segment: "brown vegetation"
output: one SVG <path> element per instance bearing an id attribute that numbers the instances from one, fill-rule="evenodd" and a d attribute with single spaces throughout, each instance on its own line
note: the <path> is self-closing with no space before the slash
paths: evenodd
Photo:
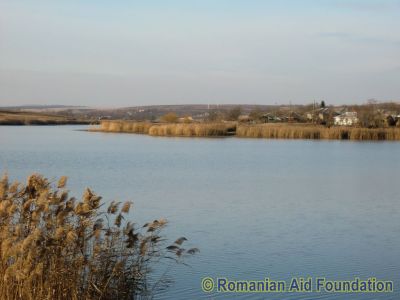
<path id="1" fill-rule="evenodd" d="M 102 121 L 100 129 L 90 129 L 95 131 L 114 132 L 141 133 L 148 134 L 154 136 L 175 136 L 196 137 L 219 136 L 231 136 L 257 138 L 305 139 L 327 139 L 350 140 L 400 140 L 400 127 L 380 128 L 372 128 L 350 127 L 335 126 L 329 127 L 311 124 L 279 123 L 257 124 L 244 125 L 233 122 L 219 122 L 182 124 L 164 124 L 145 122 L 119 121 Z"/>
<path id="2" fill-rule="evenodd" d="M 28 112 L 1 111 L 0 112 L 0 125 L 54 125 L 77 124 L 88 124 L 93 123 L 89 120 L 85 120 L 79 119 L 69 118 L 62 116 L 47 114 Z"/>
<path id="3" fill-rule="evenodd" d="M 90 129 L 91 131 L 114 132 L 137 133 L 142 133 L 154 136 L 175 136 L 196 137 L 219 136 L 228 136 L 234 134 L 236 126 L 235 123 L 186 123 L 172 124 L 156 123 L 144 122 L 122 121 L 101 121 L 101 125 L 99 129 L 95 128 Z"/>
<path id="4" fill-rule="evenodd" d="M 162 116 L 161 119 L 163 122 L 172 123 L 176 123 L 178 121 L 178 117 L 176 113 L 171 112 L 169 113 L 168 113 Z"/>
<path id="5" fill-rule="evenodd" d="M 153 125 L 153 124 L 149 122 L 145 122 L 123 121 L 101 121 L 100 124 L 100 129 L 94 128 L 89 129 L 93 131 L 114 132 L 136 133 L 138 133 L 148 134 L 149 130 Z"/>
<path id="6" fill-rule="evenodd" d="M 148 278 L 151 266 L 169 253 L 178 262 L 185 256 L 197 253 L 197 249 L 184 250 L 180 247 L 186 239 L 181 237 L 171 246 L 163 248 L 163 239 L 160 233 L 166 223 L 164 219 L 155 220 L 138 228 L 134 223 L 124 221 L 132 204 L 128 201 L 120 208 L 120 202 L 112 202 L 105 212 L 100 211 L 101 198 L 87 188 L 81 201 L 69 196 L 65 188 L 66 178 L 61 178 L 56 188 L 40 175 L 31 175 L 25 187 L 16 183 L 10 185 L 6 176 L 0 182 L 0 289 L 1 299 L 50 299 L 54 300 L 69 299 L 132 299 L 145 295 L 149 288 Z"/>
<path id="7" fill-rule="evenodd" d="M 263 138 L 299 139 L 327 139 L 350 140 L 400 140 L 400 128 L 386 128 L 374 129 L 354 127 L 327 127 L 323 126 L 299 124 L 300 125 L 290 124 L 261 124 L 259 125 L 240 125 L 237 127 L 236 136 L 240 137 Z"/>
<path id="8" fill-rule="evenodd" d="M 234 124 L 226 123 L 198 123 L 196 124 L 167 124 L 153 125 L 149 130 L 149 134 L 153 136 L 174 136 L 197 137 L 227 136 L 234 134 L 236 126 Z"/>

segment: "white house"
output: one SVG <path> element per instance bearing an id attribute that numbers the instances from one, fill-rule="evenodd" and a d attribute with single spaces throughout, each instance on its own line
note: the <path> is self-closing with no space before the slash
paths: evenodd
<path id="1" fill-rule="evenodd" d="M 335 117 L 334 118 L 334 125 L 345 126 L 352 126 L 358 123 L 359 120 L 357 116 L 357 112 L 345 112 Z"/>

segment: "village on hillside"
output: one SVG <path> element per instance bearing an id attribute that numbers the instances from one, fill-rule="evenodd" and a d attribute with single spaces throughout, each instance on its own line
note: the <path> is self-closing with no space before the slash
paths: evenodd
<path id="1" fill-rule="evenodd" d="M 97 123 L 103 120 L 116 120 L 149 121 L 153 123 L 200 123 L 232 121 L 244 124 L 285 123 L 295 123 L 325 126 L 354 126 L 368 128 L 400 127 L 400 103 L 394 102 L 385 102 L 369 101 L 365 104 L 359 105 L 327 105 L 324 100 L 307 105 L 200 105 L 159 105 L 118 108 L 63 107 L 54 107 L 48 106 L 40 107 L 16 107 L 0 108 L 4 114 L 7 109 L 8 117 L 12 111 L 14 118 L 18 117 L 17 113 L 23 117 L 23 113 L 32 115 L 39 114 L 46 114 L 46 116 L 56 116 L 88 123 Z"/>
<path id="2" fill-rule="evenodd" d="M 121 109 L 105 111 L 87 112 L 88 114 L 95 113 L 98 120 L 117 119 L 124 120 L 147 121 L 151 121 L 155 123 L 195 123 L 233 121 L 245 124 L 280 123 L 299 123 L 329 126 L 355 126 L 369 128 L 376 128 L 400 126 L 400 104 L 396 103 L 383 103 L 371 102 L 363 105 L 341 106 L 326 105 L 324 101 L 307 105 L 197 105 L 181 105 L 153 106 Z"/>

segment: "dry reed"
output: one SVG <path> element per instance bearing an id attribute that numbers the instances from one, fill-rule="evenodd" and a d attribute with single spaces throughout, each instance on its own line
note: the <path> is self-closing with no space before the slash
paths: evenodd
<path id="1" fill-rule="evenodd" d="M 190 124 L 184 123 L 186 124 L 165 124 L 155 125 L 151 127 L 149 131 L 149 135 L 156 136 L 173 136 L 196 137 L 224 136 L 231 135 L 235 130 L 235 125 L 227 123 L 206 123 Z"/>
<path id="2" fill-rule="evenodd" d="M 62 177 L 56 187 L 41 175 L 32 175 L 25 186 L 15 183 L 10 185 L 7 176 L 0 180 L 0 287 L 1 299 L 56 299 L 132 299 L 141 297 L 149 291 L 148 279 L 151 266 L 169 253 L 177 261 L 198 251 L 196 248 L 185 250 L 180 247 L 185 238 L 178 239 L 174 244 L 166 248 L 162 246 L 164 240 L 160 234 L 167 222 L 162 219 L 153 221 L 139 228 L 135 223 L 124 221 L 132 204 L 128 202 L 119 207 L 120 203 L 112 202 L 106 212 L 100 212 L 101 198 L 87 188 L 80 202 L 69 196 L 65 188 L 66 178 Z"/>
<path id="3" fill-rule="evenodd" d="M 148 134 L 149 130 L 153 123 L 145 122 L 123 121 L 101 121 L 99 131 L 108 132 L 118 132 L 135 133 L 139 133 Z M 93 129 L 96 130 L 98 129 Z"/>
<path id="4" fill-rule="evenodd" d="M 268 138 L 272 139 L 276 138 L 285 139 L 321 139 L 344 140 L 400 140 L 400 127 L 378 128 L 344 127 L 337 126 L 329 127 L 319 125 L 305 124 L 258 124 L 244 125 L 233 122 L 221 123 L 195 123 L 187 124 L 183 123 L 177 124 L 155 124 L 147 122 L 117 121 L 101 121 L 101 127 L 96 131 L 113 132 L 144 133 L 154 136 L 174 136 L 197 137 L 222 136 L 230 136 L 256 138 Z"/>
<path id="5" fill-rule="evenodd" d="M 158 124 L 146 122 L 122 121 L 102 121 L 99 129 L 95 128 L 90 130 L 96 131 L 109 132 L 141 133 L 148 134 L 154 136 L 175 136 L 196 137 L 219 136 L 226 136 L 234 134 L 236 126 L 234 123 L 191 123 L 169 124 Z"/>
<path id="6" fill-rule="evenodd" d="M 299 125 L 277 124 L 261 124 L 259 125 L 240 125 L 237 127 L 236 136 L 240 137 L 261 138 L 268 138 L 272 139 L 276 138 L 283 139 L 326 139 L 349 140 L 400 140 L 400 128 L 384 128 L 376 129 L 353 127 L 328 127 L 313 125 Z"/>

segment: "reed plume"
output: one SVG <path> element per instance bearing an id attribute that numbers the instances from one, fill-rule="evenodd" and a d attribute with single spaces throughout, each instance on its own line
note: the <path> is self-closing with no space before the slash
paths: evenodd
<path id="1" fill-rule="evenodd" d="M 217 137 L 230 136 L 254 138 L 285 139 L 321 139 L 344 140 L 400 140 L 400 127 L 377 128 L 347 127 L 338 126 L 328 127 L 320 125 L 308 124 L 289 124 L 285 123 L 263 124 L 238 124 L 235 122 L 197 123 L 163 124 L 156 124 L 145 122 L 119 121 L 102 121 L 100 128 L 90 129 L 94 131 L 113 132 L 142 133 L 154 136 L 170 136 L 193 137 Z"/>
<path id="2" fill-rule="evenodd" d="M 124 121 L 110 121 L 101 121 L 100 128 L 90 128 L 91 131 L 111 132 L 138 133 L 148 134 L 154 136 L 176 136 L 189 137 L 228 136 L 234 134 L 237 125 L 233 122 L 219 123 L 152 123 L 146 122 Z"/>
<path id="3" fill-rule="evenodd" d="M 231 123 L 185 123 L 183 124 L 165 124 L 153 125 L 149 130 L 149 135 L 156 136 L 172 136 L 195 137 L 203 137 L 222 136 L 226 136 L 230 135 L 235 132 L 236 125 Z"/>
<path id="4" fill-rule="evenodd" d="M 115 120 L 111 121 L 107 120 L 103 120 L 100 124 L 100 128 L 93 128 L 89 129 L 92 131 L 113 132 L 137 133 L 144 134 L 148 134 L 150 128 L 153 124 L 149 122 L 145 122 L 125 121 L 121 121 Z"/>
<path id="5" fill-rule="evenodd" d="M 356 127 L 328 127 L 315 125 L 297 124 L 260 124 L 256 125 L 238 125 L 236 132 L 236 136 L 240 137 L 259 138 L 282 139 L 325 139 L 348 140 L 400 140 L 400 132 L 399 128 L 379 128 L 375 129 Z"/>
<path id="6" fill-rule="evenodd" d="M 151 269 L 160 259 L 168 257 L 180 262 L 183 255 L 187 256 L 197 252 L 196 248 L 185 250 L 177 242 L 166 248 L 161 232 L 167 223 L 164 219 L 155 220 L 142 227 L 125 220 L 132 206 L 130 202 L 123 203 L 120 210 L 120 202 L 111 202 L 106 212 L 101 211 L 101 198 L 89 189 L 85 191 L 80 202 L 70 196 L 65 188 L 67 179 L 63 176 L 55 186 L 41 175 L 35 174 L 28 178 L 26 185 L 16 183 L 10 184 L 6 175 L 0 180 L 0 299 L 77 299 L 134 299 L 148 295 Z"/>

